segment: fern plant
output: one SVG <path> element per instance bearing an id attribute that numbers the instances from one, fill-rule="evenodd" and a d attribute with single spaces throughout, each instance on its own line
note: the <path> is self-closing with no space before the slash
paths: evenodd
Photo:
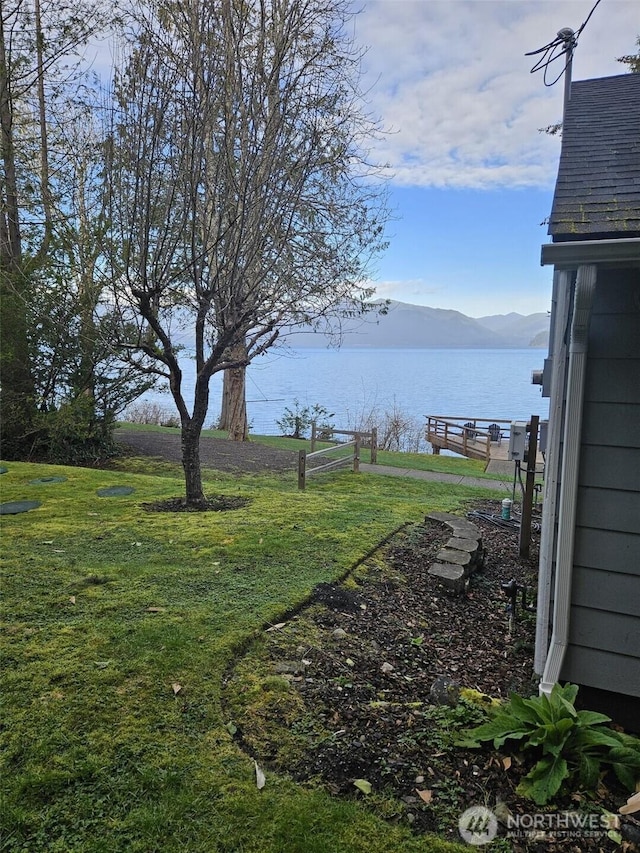
<path id="1" fill-rule="evenodd" d="M 457 741 L 458 746 L 477 748 L 484 742 L 492 741 L 495 748 L 501 747 L 508 741 L 520 741 L 520 750 L 536 752 L 538 759 L 534 767 L 520 782 L 517 791 L 540 805 L 549 803 L 565 785 L 593 790 L 604 766 L 612 768 L 623 787 L 633 791 L 640 776 L 640 739 L 609 728 L 611 719 L 603 714 L 574 708 L 578 689 L 576 685 L 568 684 L 563 687 L 556 683 L 550 694 L 525 699 L 515 694 L 484 723 L 463 733 L 463 738 Z"/>

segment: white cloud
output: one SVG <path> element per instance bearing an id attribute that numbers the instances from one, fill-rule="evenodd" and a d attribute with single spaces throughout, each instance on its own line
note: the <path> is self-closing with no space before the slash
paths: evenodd
<path id="1" fill-rule="evenodd" d="M 356 22 L 357 41 L 369 47 L 364 64 L 367 82 L 375 83 L 370 93 L 371 107 L 389 131 L 375 151 L 381 161 L 390 163 L 396 185 L 473 188 L 551 186 L 556 176 L 559 141 L 537 130 L 561 119 L 564 81 L 546 88 L 542 72 L 530 73 L 536 58 L 523 55 L 550 42 L 561 28 L 569 25 L 576 31 L 592 9 L 592 0 L 411 0 L 368 0 Z M 637 3 L 626 0 L 602 0 L 580 37 L 574 61 L 574 80 L 624 73 L 626 68 L 615 61 L 619 55 L 635 52 L 635 38 L 640 32 L 640 19 Z M 562 70 L 562 60 L 552 64 L 551 80 Z"/>

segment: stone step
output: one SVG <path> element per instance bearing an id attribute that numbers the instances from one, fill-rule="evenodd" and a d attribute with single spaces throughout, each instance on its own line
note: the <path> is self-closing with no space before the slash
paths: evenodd
<path id="1" fill-rule="evenodd" d="M 426 519 L 434 520 L 445 524 L 451 529 L 455 536 L 462 538 L 480 538 L 480 533 L 478 527 L 474 524 L 466 519 L 456 515 L 436 511 L 427 515 Z"/>
<path id="2" fill-rule="evenodd" d="M 462 567 L 466 569 L 474 564 L 474 555 L 468 552 L 445 547 L 438 552 L 436 559 L 442 562 L 454 564 Z"/>
<path id="3" fill-rule="evenodd" d="M 458 595 L 466 589 L 469 575 L 482 566 L 484 556 L 481 534 L 479 528 L 468 520 L 456 515 L 436 511 L 426 516 L 426 520 L 432 520 L 443 523 L 449 527 L 453 534 L 436 556 L 437 561 L 428 570 L 430 575 L 436 578 L 445 586 Z"/>
<path id="4" fill-rule="evenodd" d="M 448 563 L 433 563 L 428 571 L 429 575 L 436 578 L 447 588 L 456 594 L 459 594 L 465 591 L 468 581 L 463 567 Z"/>
<path id="5" fill-rule="evenodd" d="M 473 553 L 477 552 L 479 547 L 481 544 L 481 540 L 475 539 L 452 537 L 446 543 L 445 547 L 455 549 L 455 550 L 466 551 Z"/>

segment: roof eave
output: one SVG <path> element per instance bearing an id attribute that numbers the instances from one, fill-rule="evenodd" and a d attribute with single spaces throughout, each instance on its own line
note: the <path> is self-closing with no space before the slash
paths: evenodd
<path id="1" fill-rule="evenodd" d="M 541 251 L 541 265 L 552 265 L 560 269 L 576 269 L 582 265 L 589 264 L 640 267 L 640 237 L 619 239 L 574 241 L 544 244 Z"/>

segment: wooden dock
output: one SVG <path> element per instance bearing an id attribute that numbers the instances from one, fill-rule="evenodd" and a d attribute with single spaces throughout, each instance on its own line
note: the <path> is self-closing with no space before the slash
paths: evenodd
<path id="1" fill-rule="evenodd" d="M 511 420 L 455 417 L 451 416 L 431 416 L 427 416 L 426 439 L 432 445 L 434 454 L 439 454 L 441 450 L 446 449 L 469 458 L 483 460 L 488 464 L 492 461 L 506 462 L 508 458 L 509 439 Z"/>

